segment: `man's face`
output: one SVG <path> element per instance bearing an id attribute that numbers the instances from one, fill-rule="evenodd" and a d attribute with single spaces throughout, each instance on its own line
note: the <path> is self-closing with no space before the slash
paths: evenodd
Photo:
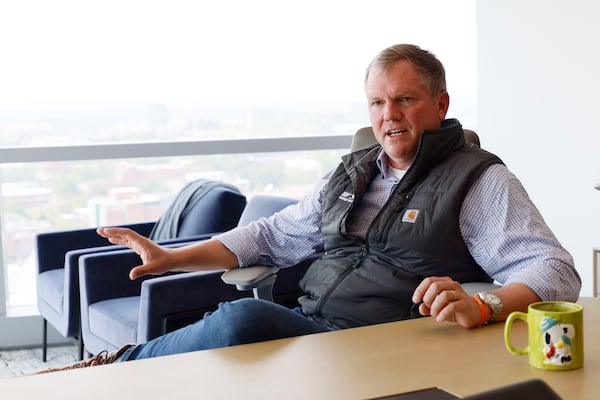
<path id="1" fill-rule="evenodd" d="M 445 117 L 449 104 L 449 96 L 445 91 L 433 97 L 423 85 L 419 74 L 409 62 L 401 60 L 397 62 L 384 72 L 376 70 L 371 71 L 366 83 L 366 92 L 368 103 L 369 115 L 375 136 L 388 156 L 391 166 L 398 169 L 408 169 L 416 153 L 420 137 L 423 130 L 438 129 Z"/>

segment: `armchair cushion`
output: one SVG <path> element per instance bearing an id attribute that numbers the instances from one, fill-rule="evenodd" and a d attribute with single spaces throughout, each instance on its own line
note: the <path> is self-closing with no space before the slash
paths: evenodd
<path id="1" fill-rule="evenodd" d="M 55 269 L 46 271 L 40 274 L 38 281 L 38 297 L 43 303 L 51 308 L 55 312 L 62 315 L 63 305 L 63 299 L 64 291 L 62 290 L 64 283 L 64 270 L 60 269 Z"/>
<path id="2" fill-rule="evenodd" d="M 109 350 L 116 350 L 126 343 L 137 343 L 137 319 L 139 310 L 140 296 L 130 296 L 117 299 L 112 299 L 99 302 L 93 304 L 88 308 L 89 322 L 92 329 L 91 333 L 97 338 L 102 338 L 107 344 L 105 348 Z M 125 339 L 125 343 L 121 342 Z"/>

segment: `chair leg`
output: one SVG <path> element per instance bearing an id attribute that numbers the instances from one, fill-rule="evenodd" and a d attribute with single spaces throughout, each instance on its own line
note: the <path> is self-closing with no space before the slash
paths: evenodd
<path id="1" fill-rule="evenodd" d="M 264 300 L 272 302 L 274 301 L 273 294 L 273 290 L 274 284 L 276 280 L 277 275 L 271 275 L 260 282 L 261 286 L 253 288 L 253 294 L 255 298 Z"/>
<path id="2" fill-rule="evenodd" d="M 43 333 L 42 352 L 42 361 L 45 362 L 47 361 L 47 321 L 44 317 L 43 320 Z"/>
<path id="3" fill-rule="evenodd" d="M 78 353 L 79 361 L 83 360 L 84 350 L 84 345 L 82 335 L 80 331 L 79 335 L 78 344 Z"/>

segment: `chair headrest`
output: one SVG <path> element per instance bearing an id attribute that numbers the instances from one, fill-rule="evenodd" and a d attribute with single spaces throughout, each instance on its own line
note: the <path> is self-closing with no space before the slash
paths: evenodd
<path id="1" fill-rule="evenodd" d="M 351 148 L 351 152 L 353 152 L 370 146 L 377 143 L 371 127 L 363 127 L 358 130 L 354 135 L 352 141 Z"/>
<path id="2" fill-rule="evenodd" d="M 467 143 L 471 143 L 476 145 L 479 147 L 481 147 L 479 138 L 476 132 L 473 131 L 468 129 L 463 129 L 464 137 L 465 135 L 465 140 Z"/>
<path id="3" fill-rule="evenodd" d="M 249 223 L 257 220 L 262 217 L 268 217 L 281 210 L 289 205 L 297 203 L 298 200 L 281 196 L 267 195 L 254 195 L 248 202 L 239 219 L 238 226 L 243 226 Z"/>

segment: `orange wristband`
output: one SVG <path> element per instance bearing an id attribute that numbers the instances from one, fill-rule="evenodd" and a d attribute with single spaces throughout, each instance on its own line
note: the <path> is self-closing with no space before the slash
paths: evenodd
<path id="1" fill-rule="evenodd" d="M 481 315 L 481 317 L 478 325 L 479 327 L 483 325 L 487 322 L 489 321 L 490 317 L 488 308 L 477 295 L 476 295 L 471 296 L 471 297 L 477 305 L 479 308 Z"/>

